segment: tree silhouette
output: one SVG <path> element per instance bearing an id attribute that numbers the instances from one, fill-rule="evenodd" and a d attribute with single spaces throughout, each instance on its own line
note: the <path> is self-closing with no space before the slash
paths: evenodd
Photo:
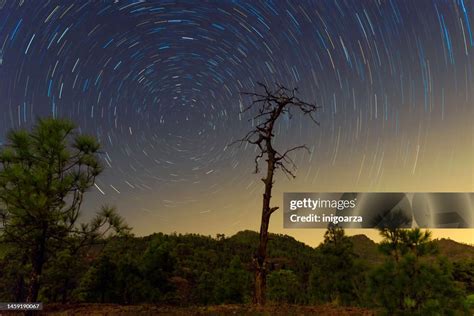
<path id="1" fill-rule="evenodd" d="M 112 228 L 117 232 L 129 231 L 121 218 L 116 213 L 114 208 L 106 207 L 88 224 L 76 225 L 86 190 L 93 186 L 96 178 L 103 171 L 98 158 L 100 145 L 93 137 L 74 134 L 74 124 L 66 120 L 48 118 L 40 120 L 31 132 L 24 130 L 11 131 L 8 136 L 8 142 L 0 151 L 0 242 L 9 246 L 14 251 L 21 253 L 31 268 L 28 278 L 28 288 L 26 300 L 33 303 L 37 300 L 44 264 L 58 252 L 68 247 L 78 249 L 105 234 Z"/>
<path id="2" fill-rule="evenodd" d="M 358 292 L 360 285 L 364 286 L 364 267 L 358 262 L 353 243 L 350 238 L 346 236 L 343 228 L 331 223 L 328 227 L 324 235 L 324 242 L 317 248 L 318 252 L 313 269 L 310 276 L 310 292 L 314 302 L 336 302 L 347 305 L 361 300 Z"/>
<path id="3" fill-rule="evenodd" d="M 299 111 L 306 115 L 315 123 L 319 125 L 314 116 L 317 111 L 320 107 L 316 105 L 303 101 L 296 96 L 297 88 L 289 89 L 282 85 L 277 83 L 275 89 L 273 90 L 262 83 L 256 83 L 264 90 L 261 93 L 249 92 L 242 93 L 249 96 L 253 99 L 251 103 L 240 112 L 244 113 L 252 109 L 256 109 L 256 114 L 250 120 L 256 122 L 256 126 L 242 138 L 233 143 L 247 143 L 257 146 L 259 151 L 255 158 L 255 173 L 259 173 L 259 162 L 263 157 L 267 162 L 266 175 L 262 180 L 264 184 L 263 204 L 262 208 L 259 245 L 256 253 L 254 257 L 255 273 L 255 282 L 254 303 L 261 305 L 265 304 L 266 274 L 266 257 L 268 238 L 268 228 L 271 215 L 279 208 L 276 206 L 271 206 L 272 188 L 273 190 L 275 171 L 280 168 L 287 177 L 295 178 L 296 165 L 289 156 L 291 152 L 301 149 L 310 150 L 304 145 L 299 145 L 282 152 L 277 151 L 274 146 L 274 133 L 275 127 L 279 119 L 283 115 L 287 115 L 291 120 L 292 116 L 292 111 Z"/>
<path id="4" fill-rule="evenodd" d="M 403 243 L 406 252 L 410 251 L 415 257 L 417 259 L 422 256 L 428 255 L 436 253 L 436 248 L 432 242 L 432 233 L 427 230 L 423 231 L 419 228 L 413 228 L 415 229 L 407 230 L 403 235 Z"/>
<path id="5" fill-rule="evenodd" d="M 373 226 L 379 230 L 379 233 L 383 239 L 380 245 L 381 251 L 389 255 L 393 256 L 396 262 L 398 262 L 402 251 L 405 232 L 402 228 L 406 226 L 410 222 L 410 218 L 409 218 L 399 209 L 397 209 L 384 216 L 377 216 L 372 222 Z"/>
<path id="6" fill-rule="evenodd" d="M 410 229 L 396 228 L 392 225 L 391 234 L 382 235 L 384 239 L 380 249 L 388 256 L 384 263 L 372 270 L 369 276 L 369 294 L 375 302 L 385 309 L 388 315 L 446 315 L 467 313 L 463 304 L 464 295 L 462 288 L 456 286 L 453 276 L 451 264 L 444 258 L 426 258 L 435 254 L 437 250 L 431 239 L 431 232 L 423 231 L 418 228 Z M 397 252 L 392 251 L 397 248 Z"/>

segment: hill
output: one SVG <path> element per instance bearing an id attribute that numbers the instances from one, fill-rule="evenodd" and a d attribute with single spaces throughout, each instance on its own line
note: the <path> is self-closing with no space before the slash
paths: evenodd
<path id="1" fill-rule="evenodd" d="M 349 237 L 352 242 L 354 247 L 354 251 L 358 257 L 367 262 L 367 263 L 372 265 L 382 263 L 385 257 L 380 253 L 378 249 L 378 245 L 372 240 L 366 236 L 361 234 L 362 235 L 355 235 Z"/>
<path id="2" fill-rule="evenodd" d="M 455 262 L 467 260 L 474 260 L 474 248 L 473 246 L 457 242 L 453 240 L 442 238 L 444 239 L 437 239 L 432 241 L 438 250 L 438 255 L 447 258 L 450 262 Z M 354 251 L 358 256 L 372 265 L 381 263 L 384 259 L 384 255 L 378 251 L 378 244 L 373 241 L 364 235 L 355 235 L 349 237 L 354 245 Z"/>
<path id="3" fill-rule="evenodd" d="M 438 249 L 440 254 L 447 257 L 452 261 L 469 260 L 474 260 L 474 247 L 470 245 L 459 243 L 453 240 L 442 238 L 443 239 L 438 239 L 434 241 Z"/>

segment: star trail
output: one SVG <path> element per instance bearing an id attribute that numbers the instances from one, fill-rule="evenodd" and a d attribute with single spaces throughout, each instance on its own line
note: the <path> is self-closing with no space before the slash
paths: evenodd
<path id="1" fill-rule="evenodd" d="M 97 136 L 103 147 L 102 161 L 106 169 L 86 198 L 85 212 L 90 215 L 103 203 L 115 204 L 138 235 L 159 231 L 197 232 L 211 234 L 257 228 L 262 187 L 259 175 L 251 174 L 255 148 L 228 146 L 252 127 L 249 116 L 238 112 L 251 101 L 239 92 L 258 90 L 257 81 L 271 85 L 276 82 L 299 89 L 301 98 L 322 107 L 317 116 L 319 127 L 298 116 L 282 118 L 276 138 L 278 148 L 307 143 L 312 153 L 298 152 L 293 157 L 298 166 L 297 179 L 289 181 L 281 174 L 277 179 L 275 204 L 280 203 L 283 191 L 473 191 L 473 185 L 474 19 L 474 2 L 470 0 L 433 1 L 48 1 L 0 0 L 0 145 L 10 128 L 29 128 L 39 116 L 65 117 L 74 120 L 82 132 Z M 271 229 L 281 231 L 281 214 L 277 213 Z"/>

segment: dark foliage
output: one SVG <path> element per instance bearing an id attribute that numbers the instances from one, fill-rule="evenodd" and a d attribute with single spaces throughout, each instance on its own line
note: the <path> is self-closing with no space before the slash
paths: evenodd
<path id="1" fill-rule="evenodd" d="M 259 236 L 257 232 L 243 231 L 233 236 L 214 238 L 192 234 L 182 235 L 177 234 L 167 235 L 159 233 L 146 237 L 113 237 L 73 258 L 67 253 L 58 254 L 56 261 L 48 263 L 44 273 L 44 283 L 39 299 L 45 302 L 70 302 L 118 303 L 123 304 L 158 303 L 184 306 L 195 305 L 238 304 L 251 302 L 253 279 L 251 255 L 255 250 Z M 462 309 L 462 291 L 471 287 L 472 266 L 464 260 L 452 263 L 427 254 L 416 258 L 411 250 L 403 251 L 398 264 L 392 257 L 385 255 L 385 260 L 368 261 L 363 253 L 371 253 L 376 246 L 358 237 L 346 237 L 341 229 L 333 227 L 328 231 L 324 242 L 318 248 L 311 248 L 289 236 L 270 234 L 269 250 L 268 300 L 278 303 L 303 304 L 326 304 L 361 306 L 381 306 L 394 313 L 398 312 L 397 305 L 400 292 L 407 296 L 403 300 L 405 308 L 418 305 L 421 312 L 430 312 L 436 309 L 443 311 Z M 0 260 L 1 269 L 0 290 L 0 299 L 5 300 L 13 295 L 16 276 L 23 271 L 14 267 L 21 258 L 14 258 L 9 255 Z"/>

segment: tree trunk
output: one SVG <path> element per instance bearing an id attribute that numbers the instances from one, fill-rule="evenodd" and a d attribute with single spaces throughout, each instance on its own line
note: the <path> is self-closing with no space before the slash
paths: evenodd
<path id="1" fill-rule="evenodd" d="M 255 263 L 255 284 L 254 303 L 258 305 L 264 305 L 266 301 L 266 277 L 267 273 L 266 266 L 266 257 L 268 238 L 268 230 L 270 217 L 273 210 L 270 206 L 270 204 L 273 182 L 273 176 L 275 167 L 274 160 L 274 156 L 270 151 L 267 163 L 267 177 L 261 180 L 265 183 L 265 190 L 263 197 L 262 215 L 259 239 L 259 244 L 256 255 L 254 259 Z"/>
<path id="2" fill-rule="evenodd" d="M 267 275 L 266 266 L 266 251 L 268 240 L 268 231 L 269 219 L 270 217 L 263 213 L 260 231 L 260 236 L 259 245 L 256 256 L 255 261 L 255 284 L 254 303 L 258 305 L 264 305 L 266 300 L 266 273 Z"/>
<path id="3" fill-rule="evenodd" d="M 40 284 L 40 278 L 45 258 L 45 251 L 46 237 L 47 225 L 43 229 L 41 239 L 40 237 L 38 248 L 34 252 L 32 258 L 32 270 L 30 276 L 30 280 L 28 293 L 26 301 L 30 303 L 32 302 L 36 302 L 38 297 L 39 290 Z"/>
<path id="4" fill-rule="evenodd" d="M 14 291 L 15 302 L 20 302 L 24 301 L 25 297 L 25 286 L 24 277 L 25 277 L 22 270 L 20 270 L 16 278 L 15 293 Z M 27 264 L 28 260 L 28 257 L 24 255 L 21 260 L 21 267 L 23 267 Z"/>
<path id="5" fill-rule="evenodd" d="M 36 302 L 36 301 L 38 297 L 40 281 L 40 278 L 42 270 L 42 263 L 38 260 L 34 260 L 37 262 L 33 263 L 33 267 L 32 271 L 30 275 L 30 281 L 27 299 L 26 301 L 29 302 Z"/>
<path id="6" fill-rule="evenodd" d="M 42 267 L 42 263 L 39 259 L 35 259 L 33 263 L 33 267 L 32 271 L 30 275 L 30 281 L 27 298 L 26 301 L 29 302 L 36 302 L 38 297 L 40 282 L 39 278 L 40 278 Z M 31 316 L 38 315 L 38 311 L 28 310 L 25 314 L 25 316 Z M 34 257 L 39 258 L 39 254 Z"/>

